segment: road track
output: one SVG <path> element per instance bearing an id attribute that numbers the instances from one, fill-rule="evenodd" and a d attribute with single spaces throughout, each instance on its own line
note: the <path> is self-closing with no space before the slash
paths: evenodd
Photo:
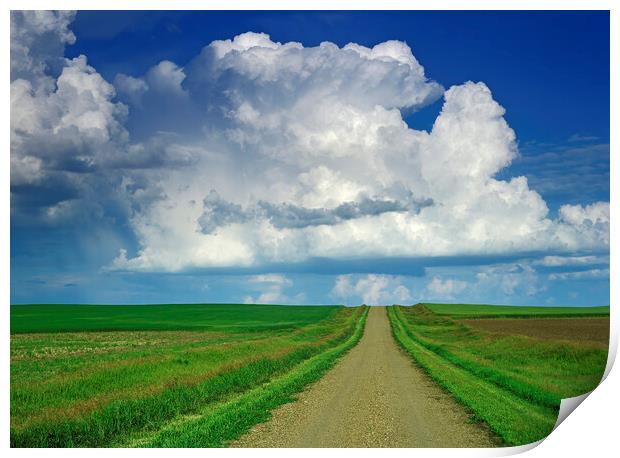
<path id="1" fill-rule="evenodd" d="M 271 421 L 257 425 L 248 433 L 229 445 L 233 447 L 493 447 L 496 442 L 490 432 L 482 425 L 471 422 L 468 412 L 425 374 L 397 345 L 392 336 L 385 307 L 373 307 L 369 313 L 364 335 L 357 346 L 348 353 L 320 380 L 298 396 L 297 400 L 273 410 Z"/>

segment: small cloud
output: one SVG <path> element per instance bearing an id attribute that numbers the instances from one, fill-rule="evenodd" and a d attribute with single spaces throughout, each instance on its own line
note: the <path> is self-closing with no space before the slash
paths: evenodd
<path id="1" fill-rule="evenodd" d="M 591 142 L 599 140 L 599 137 L 595 136 L 591 136 L 578 134 L 574 134 L 569 137 L 568 141 L 571 142 Z"/>
<path id="2" fill-rule="evenodd" d="M 253 276 L 248 279 L 248 283 L 257 285 L 260 292 L 257 296 L 247 295 L 244 298 L 244 303 L 249 304 L 286 304 L 299 303 L 304 300 L 303 295 L 298 295 L 292 298 L 284 293 L 284 289 L 289 288 L 293 286 L 293 282 L 284 275 L 274 274 L 261 274 Z"/>
<path id="3" fill-rule="evenodd" d="M 401 284 L 402 278 L 397 276 L 373 274 L 369 274 L 354 281 L 352 275 L 348 274 L 338 276 L 332 290 L 332 295 L 339 298 L 348 299 L 351 297 L 361 298 L 364 303 L 369 304 L 403 303 L 412 299 L 409 289 L 405 286 Z"/>
<path id="4" fill-rule="evenodd" d="M 439 276 L 434 276 L 427 286 L 427 290 L 434 295 L 434 297 L 441 299 L 453 299 L 458 294 L 465 290 L 468 284 L 464 281 L 453 279 L 442 280 Z"/>
<path id="5" fill-rule="evenodd" d="M 610 212 L 610 202 L 596 202 L 587 206 L 577 205 L 572 205 L 568 204 L 560 206 L 559 213 L 560 219 L 565 223 L 575 226 L 591 226 L 599 224 L 605 226 L 605 232 L 609 234 Z"/>
<path id="6" fill-rule="evenodd" d="M 590 270 L 574 272 L 553 273 L 548 276 L 548 279 L 552 281 L 579 280 L 602 279 L 608 279 L 610 274 L 610 269 L 590 269 Z"/>
<path id="7" fill-rule="evenodd" d="M 541 265 L 547 267 L 574 266 L 609 263 L 609 256 L 595 256 L 591 255 L 589 256 L 547 256 L 533 262 L 534 265 Z"/>
<path id="8" fill-rule="evenodd" d="M 528 296 L 532 296 L 542 291 L 546 290 L 546 286 L 540 282 L 540 278 L 535 269 L 527 263 L 523 262 L 493 265 L 484 268 L 476 274 L 477 283 L 473 287 L 485 291 L 499 291 L 508 296 L 523 295 Z"/>
<path id="9" fill-rule="evenodd" d="M 248 281 L 252 283 L 268 283 L 288 286 L 292 286 L 292 281 L 287 278 L 286 276 L 278 274 L 261 274 L 250 277 Z"/>

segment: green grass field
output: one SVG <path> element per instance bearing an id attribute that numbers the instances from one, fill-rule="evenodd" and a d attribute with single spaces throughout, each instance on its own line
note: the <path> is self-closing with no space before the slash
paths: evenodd
<path id="1" fill-rule="evenodd" d="M 98 305 L 11 305 L 10 444 L 14 447 L 220 447 L 241 436 L 255 424 L 267 420 L 272 409 L 293 399 L 296 393 L 319 378 L 362 337 L 368 307 L 190 304 L 118 306 Z M 485 422 L 506 445 L 526 444 L 544 438 L 553 429 L 561 399 L 594 390 L 603 373 L 607 356 L 609 307 L 575 308 L 520 307 L 456 304 L 419 304 L 412 307 L 395 306 L 387 308 L 394 338 L 429 375 L 471 411 L 475 420 Z"/>
<path id="2" fill-rule="evenodd" d="M 432 378 L 453 394 L 456 399 L 471 409 L 477 419 L 485 421 L 495 433 L 509 445 L 526 444 L 543 438 L 549 434 L 555 423 L 561 399 L 582 394 L 595 388 L 603 375 L 607 357 L 607 342 L 571 341 L 570 337 L 553 340 L 507 333 L 488 332 L 465 324 L 454 318 L 494 316 L 493 320 L 501 321 L 503 316 L 529 316 L 532 324 L 540 325 L 538 318 L 551 316 L 577 316 L 576 320 L 586 320 L 587 311 L 592 310 L 591 316 L 599 316 L 605 308 L 585 309 L 517 307 L 507 312 L 503 306 L 421 304 L 411 307 L 391 306 L 388 311 L 395 339 Z M 541 333 L 552 321 L 542 322 Z"/>
<path id="3" fill-rule="evenodd" d="M 532 317 L 565 317 L 588 316 L 608 316 L 610 311 L 610 306 L 584 307 L 548 307 L 485 305 L 475 304 L 437 304 L 425 303 L 424 305 L 432 312 L 439 315 L 447 315 L 453 317 L 469 317 L 473 318 L 494 317 L 510 317 L 514 318 L 519 317 L 527 318 Z"/>
<path id="4" fill-rule="evenodd" d="M 338 310 L 338 306 L 298 306 L 222 304 L 100 305 L 66 305 L 37 304 L 33 305 L 11 305 L 11 333 L 26 333 L 84 331 L 183 330 L 200 330 L 230 332 L 246 332 L 293 328 L 315 322 L 329 317 Z"/>
<path id="5" fill-rule="evenodd" d="M 221 305 L 92 306 L 72 305 L 25 305 L 11 307 L 11 447 L 124 446 L 163 444 L 170 446 L 221 446 L 267 416 L 270 409 L 289 400 L 293 394 L 321 376 L 339 357 L 360 339 L 367 308 Z M 176 430 L 182 424 L 183 434 Z"/>

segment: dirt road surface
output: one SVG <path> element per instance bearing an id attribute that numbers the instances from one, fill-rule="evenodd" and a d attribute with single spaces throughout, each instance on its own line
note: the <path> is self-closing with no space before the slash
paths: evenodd
<path id="1" fill-rule="evenodd" d="M 358 345 L 342 358 L 327 375 L 300 394 L 297 400 L 274 410 L 271 421 L 257 425 L 247 434 L 231 444 L 232 447 L 492 447 L 495 443 L 490 433 L 481 425 L 470 422 L 467 412 L 429 378 L 397 345 L 392 336 L 385 307 L 373 307 L 369 313 L 364 334 Z"/>

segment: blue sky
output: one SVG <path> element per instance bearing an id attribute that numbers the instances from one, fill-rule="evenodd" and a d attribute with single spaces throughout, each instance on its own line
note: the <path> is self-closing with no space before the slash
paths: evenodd
<path id="1" fill-rule="evenodd" d="M 543 305 L 597 305 L 609 303 L 609 15 L 603 12 L 85 12 L 12 15 L 11 46 L 11 302 L 147 303 L 152 302 L 412 303 L 424 300 Z"/>

